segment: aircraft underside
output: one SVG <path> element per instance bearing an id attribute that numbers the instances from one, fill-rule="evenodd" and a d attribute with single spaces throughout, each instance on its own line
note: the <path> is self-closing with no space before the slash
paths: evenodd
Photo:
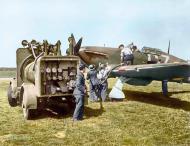
<path id="1" fill-rule="evenodd" d="M 126 83 L 130 85 L 139 86 L 145 86 L 149 85 L 152 81 L 153 80 L 146 80 L 133 78 L 119 77 L 116 82 L 111 91 L 109 94 L 109 98 L 120 99 L 124 99 L 125 97 L 125 95 L 122 90 L 123 89 L 123 85 Z M 178 79 L 179 80 L 165 80 L 161 81 L 162 87 L 162 91 L 163 95 L 167 96 L 168 94 L 168 89 L 167 82 L 185 83 L 190 83 L 190 77 L 189 77 L 187 78 L 186 78 L 182 80 Z"/>

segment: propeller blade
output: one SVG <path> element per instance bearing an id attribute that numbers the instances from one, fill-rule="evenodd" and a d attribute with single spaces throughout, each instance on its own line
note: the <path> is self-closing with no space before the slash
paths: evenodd
<path id="1" fill-rule="evenodd" d="M 75 46 L 76 45 L 76 41 L 74 36 L 72 32 L 71 36 L 73 45 L 72 43 L 72 45 Z"/>
<path id="2" fill-rule="evenodd" d="M 74 55 L 78 55 L 78 53 L 80 49 L 82 42 L 82 38 L 83 40 L 82 36 L 74 47 Z"/>

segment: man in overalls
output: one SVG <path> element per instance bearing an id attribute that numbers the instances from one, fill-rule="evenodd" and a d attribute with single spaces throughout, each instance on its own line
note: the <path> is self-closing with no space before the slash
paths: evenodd
<path id="1" fill-rule="evenodd" d="M 92 101 L 96 101 L 98 100 L 97 93 L 99 89 L 98 90 L 99 86 L 99 83 L 97 77 L 97 72 L 94 65 L 89 65 L 89 73 L 88 71 L 86 79 L 89 80 L 89 85 L 90 99 Z"/>
<path id="2" fill-rule="evenodd" d="M 99 91 L 99 95 L 104 103 L 105 99 L 106 101 L 107 94 L 108 84 L 107 79 L 107 75 L 109 71 L 108 67 L 107 69 L 106 66 L 103 64 L 101 64 L 100 67 L 100 69 L 97 75 L 97 77 L 100 81 Z"/>

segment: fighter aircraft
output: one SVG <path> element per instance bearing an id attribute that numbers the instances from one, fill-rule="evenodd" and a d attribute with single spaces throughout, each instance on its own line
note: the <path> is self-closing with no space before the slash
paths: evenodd
<path id="1" fill-rule="evenodd" d="M 119 77 L 116 83 L 109 94 L 109 98 L 125 98 L 124 92 L 123 94 L 122 89 L 124 83 L 137 86 L 145 86 L 149 84 L 154 80 L 162 82 L 162 90 L 164 95 L 167 95 L 167 86 L 166 81 L 169 82 L 186 83 L 190 83 L 190 63 L 184 60 L 169 54 L 170 50 L 170 42 L 169 44 L 167 53 L 160 50 L 161 49 L 147 47 L 143 47 L 141 51 L 134 45 L 134 64 L 129 66 L 125 65 L 121 65 L 120 58 L 121 49 L 119 48 L 104 47 L 90 46 L 79 47 L 79 45 L 75 45 L 74 50 L 76 56 L 77 54 L 86 65 L 94 64 L 98 66 L 99 63 L 106 63 L 110 65 L 111 69 L 107 77 Z M 80 42 L 81 45 L 81 41 Z"/>

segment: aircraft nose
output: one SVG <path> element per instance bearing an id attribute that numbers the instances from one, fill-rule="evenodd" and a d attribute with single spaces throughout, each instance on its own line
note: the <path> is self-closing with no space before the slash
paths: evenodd
<path id="1" fill-rule="evenodd" d="M 78 55 L 86 64 L 90 64 L 91 63 L 90 60 L 92 59 L 90 55 L 87 54 L 87 53 L 89 49 L 86 47 L 81 47 L 78 53 Z"/>

